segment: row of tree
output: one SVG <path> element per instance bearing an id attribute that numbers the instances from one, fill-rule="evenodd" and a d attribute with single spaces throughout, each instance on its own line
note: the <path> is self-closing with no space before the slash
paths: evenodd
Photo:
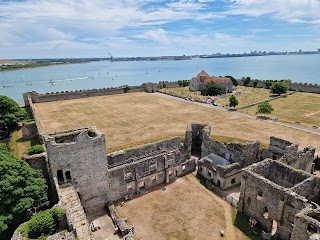
<path id="1" fill-rule="evenodd" d="M 40 172 L 31 168 L 29 164 L 22 160 L 19 160 L 11 156 L 5 143 L 0 143 L 0 239 L 10 239 L 13 232 L 20 224 L 30 219 L 32 215 L 48 206 L 49 202 L 48 203 L 47 191 L 48 187 L 45 180 Z M 5 139 L 9 138 L 11 133 L 17 126 L 19 122 L 28 118 L 25 110 L 19 107 L 17 103 L 9 97 L 0 95 L 0 139 Z"/>

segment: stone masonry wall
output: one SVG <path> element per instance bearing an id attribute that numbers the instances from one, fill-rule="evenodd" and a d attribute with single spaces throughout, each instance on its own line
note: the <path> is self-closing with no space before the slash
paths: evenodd
<path id="1" fill-rule="evenodd" d="M 210 154 L 211 153 L 215 153 L 229 161 L 231 163 L 239 163 L 243 165 L 241 166 L 247 166 L 260 160 L 260 142 L 258 141 L 251 143 L 229 143 L 225 144 L 219 141 L 212 141 L 208 144 L 206 148 L 202 150 L 202 156 L 205 156 Z"/>
<path id="2" fill-rule="evenodd" d="M 291 240 L 295 240 L 308 239 L 313 240 L 320 239 L 320 207 L 318 206 L 314 206 L 314 208 L 306 208 L 296 215 L 294 222 L 294 228 L 292 233 Z"/>
<path id="3" fill-rule="evenodd" d="M 28 123 L 23 123 L 22 128 L 22 136 L 24 140 L 29 140 L 38 136 L 38 132 L 37 127 L 35 122 L 32 122 Z"/>
<path id="4" fill-rule="evenodd" d="M 286 153 L 278 160 L 285 163 L 297 169 L 301 169 L 309 173 L 312 173 L 313 169 L 313 164 L 315 153 L 315 148 L 311 146 L 307 147 L 301 151 L 299 151 L 296 149 L 291 150 L 288 146 Z"/>
<path id="5" fill-rule="evenodd" d="M 41 170 L 42 173 L 45 179 L 49 180 L 49 171 L 47 162 L 46 155 L 45 153 L 40 153 L 42 154 L 38 154 L 32 155 L 31 156 L 25 155 L 23 156 L 23 160 L 24 160 L 34 169 Z"/>
<path id="6" fill-rule="evenodd" d="M 117 94 L 121 94 L 126 93 L 122 87 L 115 88 L 109 88 L 81 90 L 70 91 L 54 92 L 44 94 L 40 94 L 34 91 L 32 92 L 27 92 L 22 95 L 24 100 L 25 106 L 30 106 L 30 101 L 29 103 L 28 96 L 32 97 L 31 98 L 33 103 L 37 103 L 46 102 L 66 100 L 77 99 L 91 97 L 110 95 Z M 167 88 L 180 87 L 178 82 L 164 82 L 160 83 L 145 83 L 140 86 L 130 86 L 131 88 L 127 93 L 134 92 L 140 92 L 144 91 L 149 92 L 155 92 L 159 89 L 165 87 Z"/>
<path id="7" fill-rule="evenodd" d="M 110 200 L 115 201 L 119 199 L 124 198 L 129 195 L 139 193 L 144 190 L 161 183 L 167 182 L 174 177 L 183 175 L 192 171 L 195 169 L 195 164 L 194 160 L 189 160 L 185 159 L 183 154 L 184 148 L 180 137 L 176 137 L 170 139 L 144 145 L 137 148 L 128 149 L 114 153 L 108 155 L 108 160 L 109 166 L 108 173 L 110 185 Z"/>
<path id="8" fill-rule="evenodd" d="M 320 85 L 318 84 L 301 83 L 293 82 L 290 81 L 289 84 L 289 90 L 294 91 L 306 92 L 313 93 L 320 93 Z M 259 88 L 267 88 L 266 83 L 265 85 L 266 81 L 264 80 L 259 80 L 259 81 L 256 87 Z M 253 85 L 254 81 L 252 79 L 248 84 L 247 86 L 251 87 L 255 86 Z M 240 80 L 238 80 L 239 85 L 242 86 L 244 85 L 244 81 Z"/>
<path id="9" fill-rule="evenodd" d="M 175 137 L 165 140 L 156 142 L 151 144 L 147 144 L 134 148 L 127 149 L 112 153 L 107 155 L 108 165 L 109 169 L 110 168 L 130 162 L 134 162 L 144 158 L 152 156 L 157 155 L 160 153 L 165 152 L 169 150 L 179 149 L 181 142 L 181 138 L 179 137 Z"/>
<path id="10" fill-rule="evenodd" d="M 106 152 L 105 135 L 92 126 L 91 128 L 67 131 L 54 135 L 45 136 L 45 143 L 47 151 L 49 165 L 53 176 L 58 179 L 60 184 L 67 182 L 72 182 L 79 193 L 83 206 L 88 213 L 104 208 L 108 198 L 107 194 L 108 190 Z M 94 131 L 94 136 L 90 136 Z"/>
<path id="11" fill-rule="evenodd" d="M 256 169 L 259 171 L 263 171 L 268 172 L 273 165 L 281 165 L 286 168 L 290 168 L 292 173 L 287 176 L 287 179 L 294 178 L 301 174 L 301 172 L 283 164 L 269 159 L 267 159 L 259 163 L 254 164 L 242 171 L 240 200 L 239 201 L 238 210 L 244 212 L 253 217 L 260 222 L 267 232 L 271 232 L 272 223 L 273 220 L 277 222 L 277 231 L 282 239 L 289 239 L 292 231 L 295 218 L 295 215 L 305 207 L 308 201 L 304 196 L 300 196 L 292 190 L 279 185 L 257 173 Z M 312 175 L 307 174 L 306 177 L 312 178 Z M 278 176 L 273 175 L 274 179 Z M 307 173 L 303 173 L 304 176 Z"/>

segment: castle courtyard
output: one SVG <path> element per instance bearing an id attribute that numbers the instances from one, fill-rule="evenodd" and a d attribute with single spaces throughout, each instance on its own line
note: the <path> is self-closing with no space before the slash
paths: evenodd
<path id="1" fill-rule="evenodd" d="M 313 134 L 266 122 L 261 120 L 251 119 L 244 116 L 237 115 L 215 109 L 197 105 L 190 102 L 179 99 L 169 98 L 163 94 L 153 94 L 142 92 L 138 93 L 122 94 L 85 98 L 70 100 L 47 102 L 34 104 L 44 132 L 49 133 L 70 129 L 79 128 L 89 126 L 95 126 L 106 135 L 107 153 L 111 152 L 178 135 L 183 136 L 185 132 L 186 125 L 191 122 L 206 122 L 211 124 L 213 136 L 224 136 L 230 139 L 240 139 L 252 141 L 258 140 L 263 144 L 268 144 L 270 136 L 274 135 L 280 138 L 295 142 L 299 142 L 301 146 L 305 146 L 312 145 L 320 150 L 320 135 Z"/>
<path id="2" fill-rule="evenodd" d="M 167 185 L 160 185 L 148 190 L 147 194 L 140 195 L 132 200 L 125 203 L 123 207 L 117 206 L 117 210 L 120 215 L 128 218 L 128 225 L 134 225 L 136 239 L 155 239 L 159 240 L 164 239 L 208 239 L 208 235 L 212 239 L 232 239 L 243 240 L 248 238 L 240 230 L 233 225 L 234 221 L 232 215 L 233 208 L 227 203 L 204 187 L 193 174 L 189 174 Z M 224 238 L 220 237 L 220 230 L 224 230 L 225 234 Z"/>

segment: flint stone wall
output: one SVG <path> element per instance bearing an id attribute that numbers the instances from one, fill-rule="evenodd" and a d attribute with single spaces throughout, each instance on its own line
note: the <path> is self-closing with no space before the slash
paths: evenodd
<path id="1" fill-rule="evenodd" d="M 307 147 L 301 151 L 298 151 L 295 147 L 293 150 L 288 147 L 286 153 L 278 160 L 285 163 L 297 169 L 301 169 L 309 173 L 313 173 L 313 164 L 315 153 L 315 148 L 311 146 L 310 146 L 308 147 Z"/>
<path id="2" fill-rule="evenodd" d="M 35 122 L 32 122 L 28 123 L 23 123 L 21 130 L 22 128 L 22 138 L 25 140 L 29 140 L 33 138 L 38 137 L 38 132 L 37 127 Z"/>
<path id="3" fill-rule="evenodd" d="M 213 140 L 208 143 L 205 149 L 202 150 L 202 156 L 205 156 L 210 154 L 211 153 L 215 153 L 229 161 L 231 163 L 239 163 L 243 166 L 247 166 L 260 160 L 260 142 L 258 141 L 251 143 L 245 143 L 247 144 L 239 143 L 229 143 L 225 144 L 219 141 L 215 141 Z"/>
<path id="4" fill-rule="evenodd" d="M 320 93 L 320 85 L 318 84 L 301 83 L 293 82 L 290 81 L 289 84 L 289 90 L 294 91 L 304 92 L 313 93 Z M 259 80 L 259 81 L 256 87 L 259 88 L 267 88 L 265 80 Z M 248 84 L 247 86 L 249 87 L 253 87 L 254 85 L 254 80 L 251 80 Z M 245 85 L 244 84 L 244 81 L 240 80 L 238 80 L 238 84 L 241 86 Z"/>
<path id="5" fill-rule="evenodd" d="M 30 156 L 26 155 L 23 156 L 23 160 L 24 160 L 34 169 L 40 170 L 45 178 L 48 180 L 49 180 L 49 166 L 48 166 L 46 153 L 42 153 L 40 154 L 35 154 Z"/>
<path id="6" fill-rule="evenodd" d="M 243 212 L 253 217 L 260 222 L 267 232 L 271 232 L 272 224 L 272 220 L 277 221 L 277 231 L 281 239 L 289 239 L 293 229 L 296 214 L 307 206 L 308 206 L 308 199 L 310 202 L 310 196 L 306 195 L 302 191 L 298 191 L 299 187 L 299 184 L 308 182 L 314 184 L 314 176 L 304 172 L 295 169 L 282 163 L 269 159 L 263 161 L 252 165 L 244 169 L 242 173 L 240 198 L 238 208 L 238 210 Z M 288 169 L 284 174 L 283 169 Z M 277 174 L 283 173 L 281 176 Z M 267 212 L 267 216 L 263 214 Z M 295 192 L 296 189 L 299 193 Z"/>
<path id="7" fill-rule="evenodd" d="M 296 215 L 294 223 L 294 228 L 292 233 L 291 240 L 297 240 L 306 239 L 315 240 L 320 239 L 320 207 L 318 206 L 314 206 L 314 208 L 306 208 Z"/>
<path id="8" fill-rule="evenodd" d="M 195 161 L 186 159 L 183 156 L 184 146 L 181 142 L 181 138 L 179 137 L 169 139 L 145 145 L 135 148 L 128 149 L 114 153 L 108 155 L 108 160 L 109 166 L 108 173 L 110 185 L 109 195 L 112 202 L 132 194 L 139 193 L 144 190 L 164 182 L 168 183 L 171 179 L 177 176 L 181 176 L 195 170 Z"/>
<path id="9" fill-rule="evenodd" d="M 108 95 L 121 94 L 125 93 L 124 88 L 120 87 L 114 88 L 109 88 L 81 90 L 70 91 L 54 92 L 44 94 L 40 94 L 34 91 L 24 93 L 23 96 L 25 106 L 30 106 L 30 103 L 28 99 L 29 95 L 33 103 L 37 103 L 46 102 L 66 100 L 85 98 L 90 97 L 103 96 Z M 180 87 L 178 82 L 163 82 L 161 83 L 145 83 L 140 86 L 130 86 L 131 88 L 127 93 L 137 92 L 141 92 L 145 91 L 150 93 L 153 92 L 157 92 L 161 88 L 165 87 L 166 88 Z"/>
<path id="10" fill-rule="evenodd" d="M 107 177 L 106 147 L 104 134 L 92 127 L 92 128 L 96 134 L 93 138 L 88 135 L 89 129 L 84 129 L 68 131 L 53 135 L 45 136 L 45 142 L 47 151 L 48 159 L 53 176 L 59 180 L 58 171 L 62 171 L 63 177 L 63 181 L 60 175 L 60 181 L 64 182 L 68 181 L 72 182 L 81 196 L 81 202 L 88 213 L 101 209 L 105 206 L 107 199 L 108 184 Z M 71 179 L 68 179 L 67 171 L 71 174 Z"/>

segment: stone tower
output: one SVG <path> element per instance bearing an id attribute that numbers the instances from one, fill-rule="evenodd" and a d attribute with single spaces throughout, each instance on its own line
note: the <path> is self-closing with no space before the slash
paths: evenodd
<path id="1" fill-rule="evenodd" d="M 48 156 L 48 160 L 52 174 L 58 181 L 61 188 L 67 183 L 74 185 L 79 195 L 82 205 L 87 213 L 93 212 L 103 208 L 107 202 L 108 183 L 107 169 L 106 150 L 105 135 L 97 130 L 94 126 L 89 128 L 77 129 L 53 134 L 45 136 L 45 143 Z"/>

